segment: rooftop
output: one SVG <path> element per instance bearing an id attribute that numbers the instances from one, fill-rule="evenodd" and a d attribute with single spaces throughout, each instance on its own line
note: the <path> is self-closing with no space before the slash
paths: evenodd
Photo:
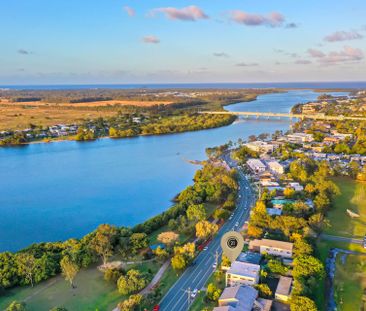
<path id="1" fill-rule="evenodd" d="M 258 253 L 248 251 L 242 253 L 238 256 L 237 261 L 249 263 L 259 265 L 262 256 Z"/>
<path id="2" fill-rule="evenodd" d="M 260 265 L 256 264 L 249 263 L 247 262 L 236 261 L 232 263 L 230 268 L 227 272 L 227 273 L 255 278 L 256 278 L 260 270 Z"/>
<path id="3" fill-rule="evenodd" d="M 288 296 L 290 294 L 292 282 L 292 278 L 288 277 L 281 276 L 279 282 L 277 286 L 276 293 L 277 294 L 284 295 Z"/>
<path id="4" fill-rule="evenodd" d="M 258 246 L 256 247 L 258 247 L 262 246 L 278 248 L 283 250 L 287 250 L 292 251 L 293 247 L 293 243 L 280 241 L 276 240 L 264 239 L 260 240 L 256 239 L 251 241 L 250 242 L 249 244 L 250 248 Z"/>
<path id="5" fill-rule="evenodd" d="M 229 287 L 225 288 L 222 294 L 219 299 L 220 304 L 226 303 L 225 300 L 227 300 L 227 304 L 230 304 L 230 306 L 234 307 L 233 310 L 247 311 L 251 311 L 258 295 L 258 291 L 250 286 L 235 286 L 233 287 Z"/>

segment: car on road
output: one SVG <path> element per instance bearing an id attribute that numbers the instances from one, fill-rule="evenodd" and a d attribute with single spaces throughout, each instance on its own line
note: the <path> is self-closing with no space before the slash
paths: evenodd
<path id="1" fill-rule="evenodd" d="M 239 226 L 239 222 L 236 222 L 235 225 L 237 228 Z"/>
<path id="2" fill-rule="evenodd" d="M 208 250 L 208 246 L 205 246 L 203 249 L 203 251 L 207 251 Z"/>
<path id="3" fill-rule="evenodd" d="M 159 311 L 160 309 L 160 305 L 156 305 L 153 307 L 153 311 Z"/>
<path id="4" fill-rule="evenodd" d="M 216 270 L 217 266 L 217 265 L 215 262 L 212 267 L 214 267 L 212 268 Z"/>
<path id="5" fill-rule="evenodd" d="M 191 298 L 195 298 L 197 296 L 198 290 L 197 288 L 193 290 L 191 294 Z"/>

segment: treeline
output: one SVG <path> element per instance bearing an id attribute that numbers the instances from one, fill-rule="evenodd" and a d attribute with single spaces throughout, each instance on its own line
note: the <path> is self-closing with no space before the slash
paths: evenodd
<path id="1" fill-rule="evenodd" d="M 333 171 L 327 162 L 317 162 L 303 155 L 291 163 L 288 175 L 289 177 L 306 185 L 303 193 L 297 195 L 293 192 L 285 192 L 286 196 L 292 198 L 294 202 L 285 206 L 283 210 L 283 215 L 277 216 L 271 216 L 267 213 L 266 208 L 271 206 L 270 200 L 277 194 L 264 192 L 253 209 L 248 228 L 248 235 L 257 238 L 265 237 L 286 241 L 290 241 L 294 243 L 294 257 L 293 268 L 294 286 L 292 294 L 292 303 L 296 304 L 300 301 L 305 301 L 304 297 L 315 299 L 316 291 L 318 284 L 325 278 L 325 272 L 324 267 L 320 260 L 315 257 L 313 245 L 314 239 L 326 223 L 325 218 L 326 212 L 331 208 L 334 197 L 339 194 L 339 190 L 335 183 L 329 178 L 333 175 Z M 307 205 L 306 200 L 311 199 L 314 203 L 314 207 Z"/>
<path id="2" fill-rule="evenodd" d="M 123 127 L 123 128 L 110 127 L 109 132 L 109 136 L 113 138 L 119 138 L 136 136 L 141 135 L 154 135 L 174 133 L 214 128 L 231 124 L 235 120 L 235 116 L 223 115 L 188 114 L 183 114 L 183 115 L 160 118 L 153 121 L 127 128 Z"/>

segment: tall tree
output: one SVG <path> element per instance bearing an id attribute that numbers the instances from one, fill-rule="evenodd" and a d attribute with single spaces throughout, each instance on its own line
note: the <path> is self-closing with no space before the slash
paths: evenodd
<path id="1" fill-rule="evenodd" d="M 73 288 L 75 288 L 74 283 L 75 282 L 73 282 L 79 270 L 79 269 L 78 265 L 71 260 L 69 256 L 64 256 L 66 257 L 63 257 L 60 263 L 63 276 L 64 276 L 65 280 L 70 282 L 70 286 Z"/>
<path id="2" fill-rule="evenodd" d="M 19 253 L 17 256 L 17 262 L 18 270 L 19 274 L 24 276 L 25 278 L 26 284 L 31 284 L 32 288 L 34 285 L 34 276 L 36 272 L 37 267 L 38 267 L 36 259 L 33 254 L 27 253 Z"/>
<path id="3" fill-rule="evenodd" d="M 196 229 L 196 236 L 199 238 L 204 239 L 216 233 L 218 229 L 218 227 L 217 225 L 204 220 L 198 222 L 195 227 Z"/>
<path id="4" fill-rule="evenodd" d="M 206 218 L 206 211 L 203 204 L 193 204 L 189 206 L 186 213 L 189 220 L 194 221 L 198 221 L 202 220 Z"/>
<path id="5" fill-rule="evenodd" d="M 102 260 L 104 266 L 107 262 L 109 257 L 111 257 L 113 254 L 114 245 L 118 232 L 116 228 L 107 224 L 103 224 L 98 227 L 94 236 L 90 242 L 90 248 L 96 252 L 100 256 Z"/>

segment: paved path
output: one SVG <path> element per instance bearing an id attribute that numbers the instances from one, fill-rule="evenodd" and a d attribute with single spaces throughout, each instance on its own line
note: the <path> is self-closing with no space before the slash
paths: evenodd
<path id="1" fill-rule="evenodd" d="M 187 268 L 176 282 L 162 299 L 160 303 L 160 311 L 185 311 L 189 309 L 187 293 L 186 292 L 189 287 L 191 290 L 198 289 L 202 289 L 214 271 L 213 265 L 215 262 L 215 253 L 218 252 L 220 256 L 223 253 L 220 245 L 221 236 L 228 231 L 234 230 L 238 231 L 249 217 L 250 209 L 256 200 L 248 181 L 243 173 L 239 171 L 239 183 L 240 187 L 239 196 L 237 203 L 237 209 L 234 211 L 232 219 L 226 222 L 219 231 L 218 233 L 208 245 L 208 249 L 206 251 L 202 251 L 196 258 L 194 262 L 195 264 Z M 230 159 L 229 155 L 224 155 L 224 159 L 230 167 L 236 167 L 236 163 Z M 237 222 L 239 226 L 235 226 Z"/>
<path id="2" fill-rule="evenodd" d="M 321 239 L 326 240 L 334 241 L 345 242 L 353 244 L 363 245 L 363 241 L 362 239 L 350 238 L 340 236 L 328 235 L 326 234 L 322 234 L 320 235 Z"/>
<path id="3" fill-rule="evenodd" d="M 154 287 L 160 280 L 164 273 L 168 268 L 170 264 L 170 259 L 168 259 L 162 266 L 156 274 L 148 286 L 143 289 L 140 293 L 142 295 L 144 295 L 149 294 Z"/>
<path id="4" fill-rule="evenodd" d="M 166 271 L 170 264 L 170 259 L 168 259 L 162 266 L 156 274 L 152 280 L 147 287 L 146 287 L 138 294 L 145 295 L 146 295 L 150 293 L 150 292 L 154 287 L 160 280 L 164 273 Z M 119 311 L 121 310 L 117 307 L 112 310 L 113 311 Z"/>

